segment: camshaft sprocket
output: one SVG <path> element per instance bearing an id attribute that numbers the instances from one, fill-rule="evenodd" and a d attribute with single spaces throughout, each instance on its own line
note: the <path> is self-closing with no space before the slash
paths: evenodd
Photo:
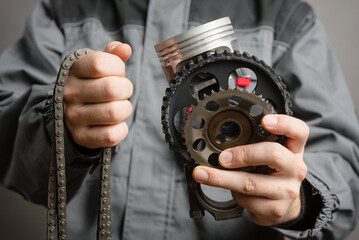
<path id="1" fill-rule="evenodd" d="M 289 96 L 285 85 L 278 74 L 261 60 L 246 53 L 241 54 L 238 50 L 232 53 L 209 51 L 189 60 L 176 75 L 175 80 L 170 81 L 170 87 L 166 89 L 166 94 L 163 99 L 162 116 L 163 131 L 171 149 L 174 149 L 185 162 L 206 165 L 217 166 L 218 153 L 229 147 L 261 141 L 283 141 L 283 137 L 271 135 L 261 127 L 260 121 L 263 116 L 270 113 L 286 114 L 291 115 Z M 255 77 L 255 84 L 247 87 L 237 87 L 231 90 L 229 82 L 233 73 L 241 69 L 248 69 Z M 218 113 L 206 114 L 206 104 L 215 99 L 221 101 Z M 228 103 L 229 99 L 237 94 L 245 104 L 241 106 L 237 106 L 235 111 Z M 205 125 L 200 128 L 205 130 L 192 129 L 192 123 L 194 119 L 204 120 Z M 257 117 L 251 116 L 251 110 L 262 112 Z M 232 129 L 235 133 L 221 133 L 227 129 Z M 216 122 L 221 124 L 215 127 Z M 192 106 L 192 112 L 188 111 Z M 186 116 L 190 119 L 186 121 Z M 233 121 L 225 120 L 227 118 Z"/>

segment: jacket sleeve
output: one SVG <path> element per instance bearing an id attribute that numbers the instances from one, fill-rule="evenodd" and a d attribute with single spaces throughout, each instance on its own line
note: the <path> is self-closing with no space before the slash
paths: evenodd
<path id="1" fill-rule="evenodd" d="M 312 187 L 310 198 L 318 198 L 320 203 L 312 225 L 305 229 L 297 230 L 277 229 L 289 237 L 301 239 L 343 239 L 354 229 L 359 210 L 359 126 L 357 116 L 341 70 L 323 27 L 320 21 L 315 16 L 313 20 L 306 23 L 306 32 L 298 31 L 297 38 L 284 55 L 274 66 L 286 83 L 291 94 L 294 116 L 307 122 L 310 128 L 310 135 L 305 150 L 304 159 L 308 167 L 306 181 Z M 313 201 L 307 197 L 306 201 Z"/>
<path id="2" fill-rule="evenodd" d="M 52 93 L 64 48 L 64 38 L 60 29 L 57 25 L 48 2 L 44 1 L 37 5 L 34 11 L 27 21 L 23 37 L 15 44 L 3 52 L 0 58 L 0 142 L 0 183 L 7 188 L 17 191 L 27 199 L 37 203 L 46 205 L 49 164 L 51 153 L 51 145 L 53 132 Z M 88 171 L 91 164 L 97 156 L 83 156 L 69 138 L 65 135 L 66 148 L 68 193 L 71 197 L 79 186 L 83 177 Z"/>

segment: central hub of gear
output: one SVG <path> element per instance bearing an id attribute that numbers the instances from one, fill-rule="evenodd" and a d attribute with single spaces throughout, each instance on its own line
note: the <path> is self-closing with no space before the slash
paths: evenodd
<path id="1" fill-rule="evenodd" d="M 256 95 L 240 89 L 230 90 L 224 90 L 222 89 L 218 92 L 212 91 L 210 95 L 205 95 L 203 100 L 198 100 L 197 106 L 192 106 L 185 124 L 183 136 L 188 152 L 197 164 L 211 166 L 218 166 L 218 157 L 221 151 L 230 148 L 241 145 L 264 141 L 274 141 L 279 137 L 271 134 L 264 134 L 261 124 L 261 120 L 264 115 L 272 113 L 273 109 L 269 106 L 267 101 Z"/>

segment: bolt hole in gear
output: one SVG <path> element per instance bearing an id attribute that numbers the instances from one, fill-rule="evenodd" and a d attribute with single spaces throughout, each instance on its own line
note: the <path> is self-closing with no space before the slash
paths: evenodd
<path id="1" fill-rule="evenodd" d="M 155 49 L 161 62 L 163 62 L 163 69 L 170 86 L 165 91 L 163 102 L 161 119 L 166 140 L 170 146 L 185 163 L 185 169 L 190 205 L 190 214 L 192 218 L 198 219 L 204 216 L 204 210 L 208 211 L 217 220 L 232 218 L 241 216 L 243 209 L 232 200 L 221 202 L 209 198 L 202 190 L 201 185 L 194 181 L 192 177 L 192 171 L 196 166 L 201 165 L 224 169 L 218 163 L 219 154 L 226 149 L 241 145 L 265 141 L 276 141 L 283 144 L 286 137 L 271 134 L 262 127 L 261 120 L 266 114 L 286 114 L 291 115 L 289 96 L 285 85 L 278 74 L 262 61 L 255 57 L 241 51 L 236 38 L 229 18 L 225 17 L 197 27 L 157 44 Z M 267 173 L 270 169 L 263 166 L 235 170 Z"/>

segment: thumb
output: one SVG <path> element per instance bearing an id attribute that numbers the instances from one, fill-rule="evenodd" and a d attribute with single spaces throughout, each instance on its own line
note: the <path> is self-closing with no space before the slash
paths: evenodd
<path id="1" fill-rule="evenodd" d="M 127 44 L 116 41 L 111 41 L 113 42 L 108 43 L 104 51 L 105 52 L 116 55 L 116 56 L 120 57 L 123 62 L 126 62 L 130 57 L 132 53 L 132 51 L 131 47 Z"/>

